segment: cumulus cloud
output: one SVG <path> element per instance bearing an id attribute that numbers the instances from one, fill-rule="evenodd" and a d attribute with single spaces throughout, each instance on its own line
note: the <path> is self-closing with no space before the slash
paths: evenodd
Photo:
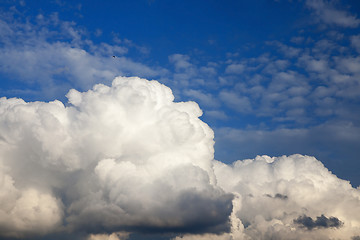
<path id="1" fill-rule="evenodd" d="M 356 238 L 360 230 L 359 217 L 352 211 L 359 211 L 360 193 L 358 189 L 353 189 L 348 182 L 339 179 L 325 168 L 319 161 L 312 157 L 297 154 L 295 155 L 278 157 L 258 156 L 254 159 L 239 160 L 230 165 L 215 161 L 214 168 L 218 183 L 222 188 L 234 194 L 233 205 L 233 211 L 230 217 L 232 224 L 230 233 L 216 234 L 187 234 L 174 238 L 178 240 L 182 239 L 191 240 L 211 239 L 222 240 L 245 239 L 332 239 L 345 239 Z"/>
<path id="2" fill-rule="evenodd" d="M 331 173 L 315 158 L 301 155 L 274 157 L 263 156 L 236 162 L 231 166 L 214 160 L 214 133 L 200 118 L 202 112 L 195 102 L 175 102 L 171 90 L 158 82 L 137 78 L 117 77 L 109 87 L 100 83 L 85 93 L 72 89 L 67 95 L 70 103 L 66 106 L 59 101 L 47 102 L 26 102 L 20 99 L 0 98 L 0 204 L 0 237 L 26 238 L 54 234 L 66 234 L 85 233 L 84 239 L 128 239 L 133 231 L 147 234 L 158 233 L 168 233 L 176 239 L 263 239 L 274 238 L 283 239 L 289 236 L 293 239 L 337 237 L 343 239 L 360 235 L 360 221 L 354 213 L 360 211 L 360 193 L 347 182 L 339 179 Z"/>
<path id="3" fill-rule="evenodd" d="M 24 238 L 35 235 L 48 233 L 60 226 L 62 220 L 63 212 L 61 201 L 47 192 L 40 191 L 35 188 L 20 189 L 15 186 L 13 177 L 3 172 L 5 169 L 1 166 L 0 171 L 1 186 L 0 199 L 1 206 L 0 213 L 0 228 L 2 237 L 11 237 Z"/>
<path id="4" fill-rule="evenodd" d="M 203 113 L 195 102 L 183 102 L 175 103 L 171 90 L 158 82 L 135 78 L 115 78 L 111 87 L 99 84 L 86 92 L 70 90 L 68 94 L 69 106 L 64 106 L 60 101 L 46 102 L 26 102 L 20 99 L 0 98 L 0 116 L 1 140 L 0 149 L 2 189 L 1 201 L 5 203 L 1 205 L 2 236 L 24 236 L 28 233 L 45 234 L 60 226 L 68 231 L 81 231 L 91 233 L 110 233 L 114 231 L 127 230 L 149 232 L 163 231 L 178 232 L 223 232 L 229 229 L 228 217 L 232 209 L 232 194 L 226 193 L 215 184 L 216 180 L 212 167 L 213 151 L 213 131 L 197 117 Z"/>
<path id="5" fill-rule="evenodd" d="M 360 230 L 360 220 L 354 211 L 359 211 L 360 195 L 359 190 L 352 188 L 349 182 L 339 179 L 325 168 L 321 163 L 313 157 L 298 155 L 271 157 L 265 155 L 254 158 L 235 162 L 230 166 L 220 162 L 215 162 L 214 167 L 219 186 L 228 191 L 239 195 L 240 207 L 235 214 L 244 226 L 243 233 L 251 239 L 327 239 L 331 236 L 341 239 L 348 239 L 352 236 L 357 235 Z"/>

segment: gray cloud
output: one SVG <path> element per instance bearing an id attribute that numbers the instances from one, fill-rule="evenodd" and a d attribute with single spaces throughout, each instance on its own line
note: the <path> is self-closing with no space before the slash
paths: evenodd
<path id="1" fill-rule="evenodd" d="M 288 198 L 288 196 L 278 193 L 277 193 L 273 196 L 270 194 L 266 194 L 265 196 L 272 198 L 284 200 L 287 200 Z"/>
<path id="2" fill-rule="evenodd" d="M 298 217 L 298 218 L 294 220 L 294 223 L 301 225 L 309 230 L 312 230 L 318 228 L 340 228 L 343 224 L 338 218 L 334 217 L 329 217 L 329 218 L 323 215 L 319 216 L 316 217 L 316 220 L 313 220 L 312 218 L 305 215 L 301 216 Z"/>

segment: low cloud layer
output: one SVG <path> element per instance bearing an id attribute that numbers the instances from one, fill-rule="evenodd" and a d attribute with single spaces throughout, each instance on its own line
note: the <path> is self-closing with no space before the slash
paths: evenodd
<path id="1" fill-rule="evenodd" d="M 99 84 L 86 92 L 70 90 L 67 96 L 69 103 L 65 105 L 59 101 L 47 102 L 26 102 L 20 99 L 0 98 L 0 237 L 28 238 L 32 237 L 77 234 L 82 239 L 131 239 L 131 233 L 156 234 L 165 233 L 177 239 L 301 239 L 307 238 L 326 239 L 330 237 L 345 239 L 360 235 L 360 219 L 356 213 L 360 211 L 360 191 L 331 173 L 316 158 L 300 155 L 273 157 L 263 156 L 236 162 L 231 166 L 214 160 L 214 132 L 199 118 L 203 113 L 195 102 L 174 102 L 174 96 L 169 88 L 157 82 L 144 79 L 117 77 L 110 86 Z"/>

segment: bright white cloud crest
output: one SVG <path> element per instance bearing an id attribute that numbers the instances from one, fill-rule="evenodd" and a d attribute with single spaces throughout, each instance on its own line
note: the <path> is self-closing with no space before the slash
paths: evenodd
<path id="1" fill-rule="evenodd" d="M 111 87 L 99 84 L 86 92 L 70 91 L 67 95 L 70 105 L 65 107 L 60 101 L 27 103 L 20 99 L 0 98 L 0 236 L 23 238 L 51 233 L 84 231 L 89 234 L 89 238 L 106 238 L 106 233 L 115 238 L 118 231 L 138 232 L 178 232 L 180 238 L 251 239 L 300 239 L 306 237 L 321 239 L 332 236 L 342 239 L 347 239 L 360 234 L 360 220 L 356 212 L 360 212 L 360 192 L 349 184 L 333 175 L 318 161 L 311 157 L 297 155 L 275 158 L 265 156 L 250 160 L 239 161 L 230 166 L 214 160 L 213 131 L 199 119 L 202 112 L 195 102 L 175 102 L 171 90 L 158 82 L 143 79 L 117 77 Z"/>

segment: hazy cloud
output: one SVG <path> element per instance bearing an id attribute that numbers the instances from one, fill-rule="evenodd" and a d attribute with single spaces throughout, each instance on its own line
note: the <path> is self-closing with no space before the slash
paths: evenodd
<path id="1" fill-rule="evenodd" d="M 352 46 L 358 51 L 356 52 L 360 52 L 360 35 L 357 35 L 353 36 L 350 38 Z"/>
<path id="2" fill-rule="evenodd" d="M 72 22 L 62 21 L 56 13 L 48 16 L 38 15 L 36 20 L 25 21 L 14 13 L 2 13 L 2 19 L 0 22 L 1 47 L 0 45 L 0 73 L 10 76 L 10 80 L 32 88 L 37 88 L 47 98 L 56 95 L 56 91 L 64 93 L 70 88 L 75 86 L 84 90 L 89 88 L 96 83 L 110 83 L 113 78 L 118 75 L 134 75 L 148 77 L 158 76 L 165 73 L 165 70 L 159 68 L 155 69 L 125 57 L 125 55 L 130 47 L 128 46 L 111 45 L 107 43 L 102 43 L 96 44 L 89 40 L 86 32 Z M 114 54 L 117 58 L 113 58 Z"/>
<path id="3" fill-rule="evenodd" d="M 353 28 L 357 27 L 360 23 L 360 20 L 355 16 L 344 10 L 341 10 L 335 6 L 334 7 L 333 1 L 321 0 L 307 0 L 306 3 L 307 6 L 315 11 L 316 16 L 323 22 L 326 24 L 333 25 L 331 24 L 337 25 L 343 27 L 349 27 Z"/>
<path id="4" fill-rule="evenodd" d="M 252 110 L 251 104 L 247 96 L 240 96 L 233 92 L 229 91 L 221 91 L 219 94 L 219 98 L 227 105 L 235 110 L 239 112 L 248 113 Z"/>
<path id="5" fill-rule="evenodd" d="M 245 69 L 245 65 L 241 64 L 232 64 L 228 66 L 227 66 L 225 70 L 225 73 L 230 74 L 239 74 L 243 73 Z"/>

